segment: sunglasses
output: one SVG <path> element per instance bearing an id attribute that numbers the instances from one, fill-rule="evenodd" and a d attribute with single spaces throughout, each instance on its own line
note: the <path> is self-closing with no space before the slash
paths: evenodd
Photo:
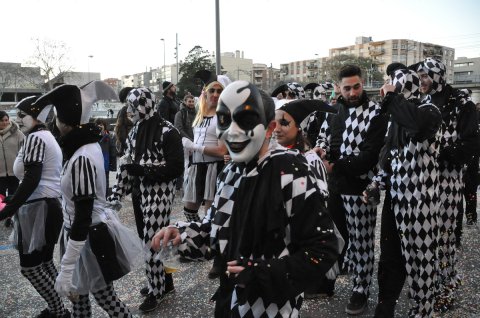
<path id="1" fill-rule="evenodd" d="M 215 93 L 216 92 L 219 94 L 221 94 L 223 90 L 224 89 L 219 89 L 211 88 L 207 90 L 209 91 L 208 92 L 211 94 Z"/>

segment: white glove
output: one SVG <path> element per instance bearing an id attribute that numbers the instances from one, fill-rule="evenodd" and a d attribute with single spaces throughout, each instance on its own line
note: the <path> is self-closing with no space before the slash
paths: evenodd
<path id="1" fill-rule="evenodd" d="M 205 146 L 203 146 L 195 144 L 189 139 L 185 137 L 183 137 L 182 140 L 183 147 L 189 151 L 196 151 L 201 153 L 205 152 L 204 151 Z"/>
<path id="2" fill-rule="evenodd" d="M 70 296 L 73 288 L 72 284 L 72 280 L 73 274 L 75 267 L 77 261 L 80 256 L 80 253 L 86 241 L 75 241 L 69 238 L 67 245 L 65 253 L 62 258 L 61 264 L 60 271 L 56 279 L 54 288 L 58 292 L 60 296 Z"/>

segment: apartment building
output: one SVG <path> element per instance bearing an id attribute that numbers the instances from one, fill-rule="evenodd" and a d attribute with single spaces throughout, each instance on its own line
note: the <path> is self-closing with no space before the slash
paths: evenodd
<path id="1" fill-rule="evenodd" d="M 472 58 L 462 57 L 458 57 L 454 62 L 453 66 L 454 78 L 454 83 L 457 84 L 480 83 L 480 57 Z"/>
<path id="2" fill-rule="evenodd" d="M 280 67 L 283 81 L 295 81 L 300 83 L 319 82 L 329 80 L 325 74 L 322 74 L 323 65 L 329 59 L 341 55 L 352 55 L 360 57 L 372 58 L 374 61 L 374 67 L 380 72 L 384 74 L 387 66 L 393 62 L 399 62 L 406 65 L 410 65 L 422 60 L 427 57 L 434 57 L 438 58 L 444 62 L 446 66 L 446 79 L 448 83 L 452 83 L 454 79 L 453 68 L 453 64 L 455 53 L 454 49 L 442 45 L 427 43 L 404 39 L 391 39 L 379 41 L 375 41 L 370 37 L 356 37 L 355 44 L 343 47 L 329 49 L 329 56 L 308 60 L 298 61 L 282 64 Z"/>

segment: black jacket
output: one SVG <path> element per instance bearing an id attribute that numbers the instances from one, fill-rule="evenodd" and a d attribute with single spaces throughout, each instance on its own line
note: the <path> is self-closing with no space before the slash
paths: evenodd
<path id="1" fill-rule="evenodd" d="M 440 110 L 442 114 L 442 137 L 440 147 L 440 152 L 439 163 L 441 167 L 447 165 L 452 165 L 460 167 L 467 163 L 472 157 L 479 154 L 480 146 L 477 115 L 475 105 L 465 94 L 447 84 L 442 91 L 431 95 L 432 101 Z M 449 138 L 449 135 L 456 130 L 457 139 Z"/>
<path id="2" fill-rule="evenodd" d="M 362 133 L 362 140 L 358 146 L 360 152 L 355 155 L 346 155 L 341 153 L 341 145 L 344 143 L 343 134 L 347 129 L 346 122 L 349 117 L 349 108 L 354 106 L 348 106 L 341 96 L 337 101 L 339 108 L 337 115 L 332 117 L 331 127 L 330 155 L 329 160 L 334 163 L 333 169 L 329 184 L 329 190 L 340 194 L 361 195 L 364 190 L 371 180 L 363 176 L 374 170 L 378 162 L 380 150 L 384 144 L 384 138 L 386 133 L 388 121 L 387 115 L 380 113 L 380 109 L 378 109 L 378 114 L 371 119 L 368 129 Z M 360 107 L 367 110 L 370 102 L 365 92 L 364 93 Z"/>
<path id="3" fill-rule="evenodd" d="M 174 123 L 175 115 L 178 112 L 179 108 L 178 103 L 176 100 L 169 97 L 165 95 L 158 105 L 158 107 L 157 111 L 160 116 L 161 117 L 166 120 L 173 124 Z"/>

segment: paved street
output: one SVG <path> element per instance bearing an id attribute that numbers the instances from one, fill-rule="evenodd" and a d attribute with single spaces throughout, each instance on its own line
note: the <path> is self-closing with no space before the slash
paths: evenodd
<path id="1" fill-rule="evenodd" d="M 176 288 L 175 293 L 168 295 L 156 311 L 145 315 L 139 313 L 138 308 L 142 301 L 139 291 L 145 284 L 144 271 L 141 267 L 115 283 L 115 287 L 119 296 L 131 309 L 136 317 L 164 317 L 168 318 L 213 317 L 213 304 L 208 301 L 216 288 L 217 282 L 208 279 L 207 274 L 211 266 L 211 262 L 205 262 L 181 264 L 181 271 L 173 275 Z M 5 228 L 2 222 L 0 226 L 0 318 L 14 318 L 35 317 L 46 305 L 25 278 L 21 276 L 18 263 L 18 256 L 8 240 L 11 230 Z M 460 290 L 460 296 L 454 310 L 438 317 L 465 318 L 480 317 L 480 251 L 479 228 L 473 227 L 465 227 L 463 243 L 463 247 L 459 252 L 458 270 L 464 276 L 464 284 Z M 351 282 L 347 276 L 340 276 L 336 285 L 336 294 L 329 299 L 306 300 L 301 313 L 301 318 L 345 317 L 344 308 L 350 295 Z M 119 214 L 125 224 L 135 229 L 131 204 L 128 198 Z M 374 280 L 372 285 L 368 311 L 359 317 L 372 317 L 377 295 L 376 266 Z M 398 306 L 396 317 L 406 317 L 408 311 L 404 292 Z M 176 197 L 172 221 L 182 219 L 180 199 Z M 92 297 L 93 317 L 108 317 L 105 313 L 97 306 Z M 56 253 L 56 264 L 58 264 L 58 253 Z M 378 258 L 378 238 L 376 258 Z M 377 221 L 377 234 L 380 227 Z M 70 306 L 66 298 L 65 303 Z"/>

